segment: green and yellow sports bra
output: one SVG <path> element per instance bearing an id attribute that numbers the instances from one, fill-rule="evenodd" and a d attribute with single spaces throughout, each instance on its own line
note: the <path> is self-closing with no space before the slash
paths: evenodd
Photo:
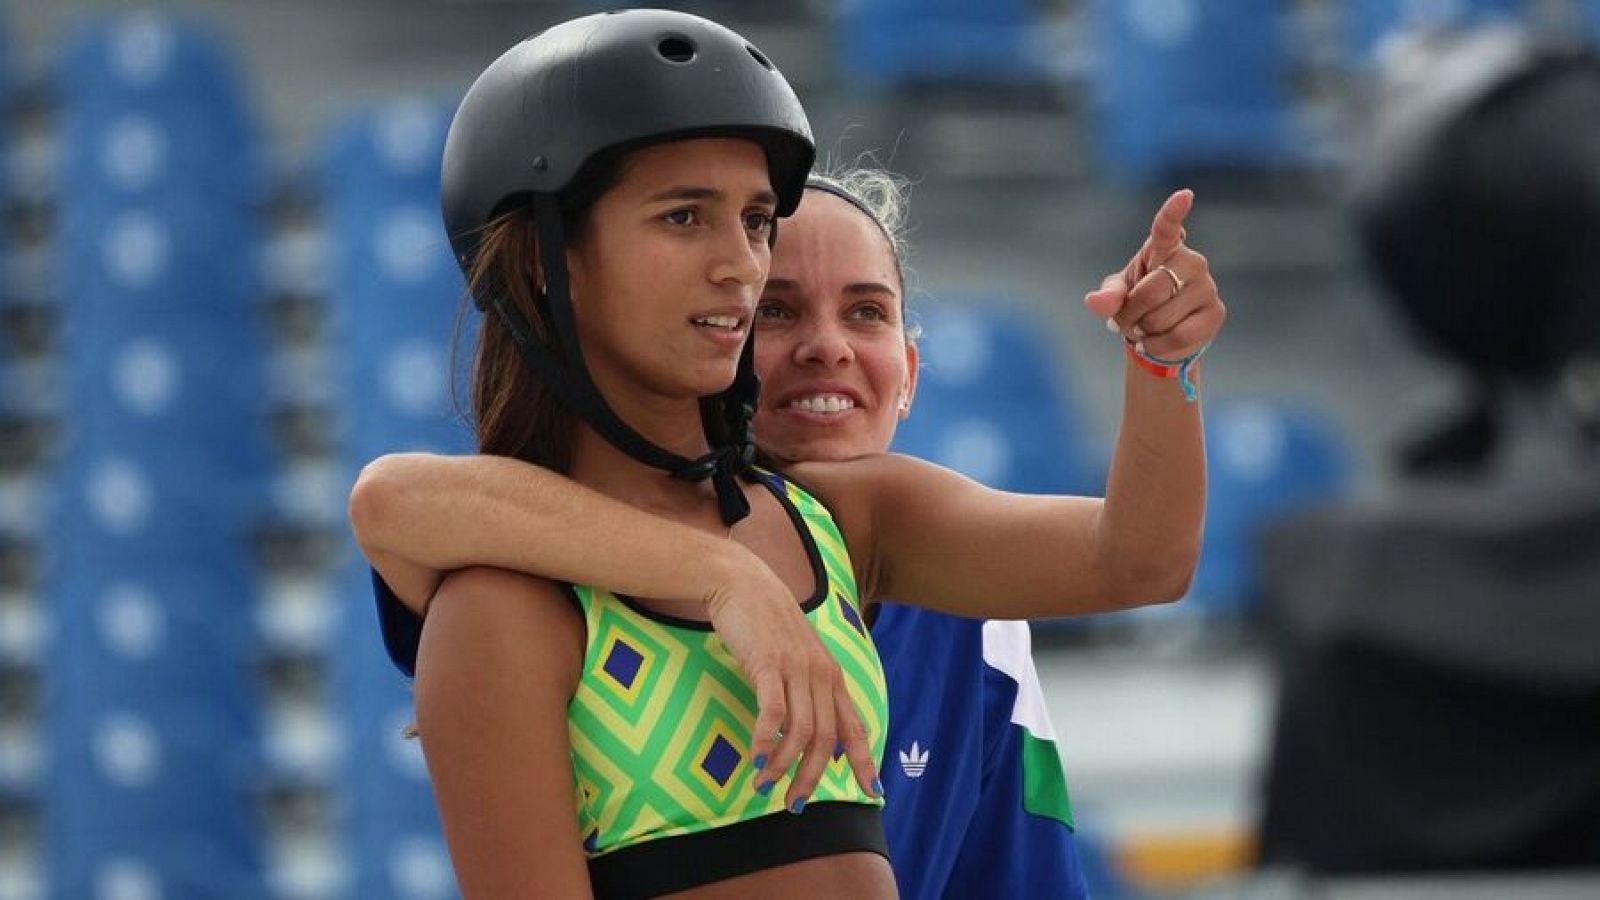
<path id="1" fill-rule="evenodd" d="M 785 778 L 765 796 L 757 793 L 748 743 L 758 711 L 754 689 L 710 625 L 651 612 L 630 598 L 588 587 L 572 587 L 587 624 L 583 671 L 568 714 L 579 822 L 597 896 L 667 893 L 803 859 L 843 852 L 866 851 L 884 855 L 880 799 L 861 790 L 846 757 L 836 751 L 801 815 L 784 810 Z M 786 509 L 806 548 L 817 588 L 802 610 L 839 663 L 868 735 L 875 761 L 881 761 L 887 729 L 887 691 L 881 664 L 859 611 L 858 592 L 843 538 L 826 508 L 810 494 L 778 475 L 757 471 L 749 479 L 766 486 Z"/>

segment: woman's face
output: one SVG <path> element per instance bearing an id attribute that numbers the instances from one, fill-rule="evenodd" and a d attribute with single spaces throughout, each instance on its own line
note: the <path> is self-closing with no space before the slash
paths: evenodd
<path id="1" fill-rule="evenodd" d="M 716 393 L 731 384 L 770 262 L 768 238 L 776 202 L 763 150 L 754 142 L 732 139 L 697 139 L 651 146 L 631 154 L 623 166 L 618 182 L 595 203 L 583 234 L 576 236 L 567 254 L 577 327 L 589 372 L 614 409 L 621 415 Z"/>
<path id="2" fill-rule="evenodd" d="M 756 315 L 756 368 L 763 385 L 754 429 L 762 447 L 783 462 L 837 460 L 887 450 L 899 420 L 908 412 L 915 385 L 917 351 L 906 338 L 902 289 L 892 248 L 877 224 L 845 200 L 820 191 L 808 190 L 796 214 L 783 222 L 771 263 L 771 272 Z"/>

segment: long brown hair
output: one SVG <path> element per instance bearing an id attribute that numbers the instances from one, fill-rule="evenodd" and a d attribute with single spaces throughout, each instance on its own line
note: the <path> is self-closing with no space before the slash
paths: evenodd
<path id="1" fill-rule="evenodd" d="M 535 338 L 560 356 L 560 340 L 547 321 L 546 299 L 539 287 L 538 240 L 531 209 L 522 207 L 498 216 L 484 230 L 478 251 L 468 274 L 468 288 L 473 297 L 483 298 L 488 309 L 480 322 L 471 386 L 472 420 L 479 452 L 521 459 L 562 473 L 569 469 L 574 419 L 570 411 L 527 366 L 509 330 L 489 303 L 491 297 L 501 301 L 527 321 Z"/>

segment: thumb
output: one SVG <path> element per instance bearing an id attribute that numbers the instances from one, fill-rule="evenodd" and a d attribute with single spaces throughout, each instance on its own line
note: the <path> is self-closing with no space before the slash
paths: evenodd
<path id="1" fill-rule="evenodd" d="M 1113 316 L 1122 308 L 1127 291 L 1122 273 L 1105 276 L 1099 289 L 1091 291 L 1084 298 L 1085 306 L 1100 319 L 1105 319 Z"/>

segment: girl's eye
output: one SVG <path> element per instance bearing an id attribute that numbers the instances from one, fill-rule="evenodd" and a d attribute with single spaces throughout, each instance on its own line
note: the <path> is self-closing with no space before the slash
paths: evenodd
<path id="1" fill-rule="evenodd" d="M 745 214 L 745 227 L 751 231 L 763 233 L 770 229 L 774 221 L 774 216 L 766 212 L 754 212 Z"/>
<path id="2" fill-rule="evenodd" d="M 663 221 L 673 225 L 681 225 L 685 226 L 695 224 L 696 218 L 694 210 L 690 209 L 677 209 L 663 215 Z"/>

